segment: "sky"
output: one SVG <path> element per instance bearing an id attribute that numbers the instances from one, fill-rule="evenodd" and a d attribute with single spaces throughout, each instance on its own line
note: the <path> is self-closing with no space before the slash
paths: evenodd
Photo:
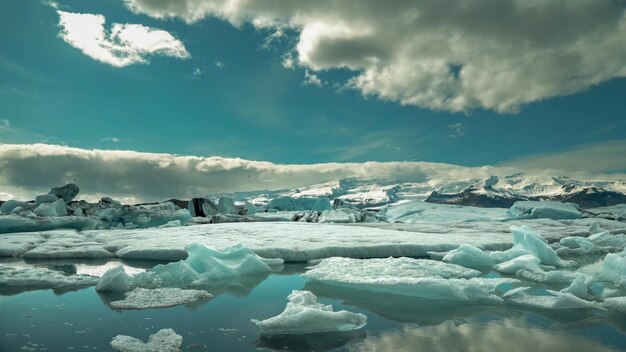
<path id="1" fill-rule="evenodd" d="M 626 170 L 626 4 L 617 0 L 546 1 L 494 0 L 463 1 L 287 0 L 247 1 L 223 0 L 125 0 L 83 1 L 0 0 L 0 143 L 5 145 L 0 161 L 5 170 L 26 152 L 15 144 L 26 144 L 31 153 L 50 145 L 54 152 L 76 155 L 75 150 L 122 150 L 163 155 L 235 158 L 290 165 L 340 163 L 428 161 L 468 166 L 507 165 L 612 173 Z M 40 183 L 27 184 L 0 171 L 1 184 L 44 188 Z M 68 179 L 76 166 L 50 164 Z M 10 174 L 24 174 L 32 166 L 22 165 Z"/>

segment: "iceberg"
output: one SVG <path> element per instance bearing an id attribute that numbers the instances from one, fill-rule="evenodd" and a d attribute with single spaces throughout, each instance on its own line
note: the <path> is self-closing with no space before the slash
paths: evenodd
<path id="1" fill-rule="evenodd" d="M 113 338 L 110 344 L 114 350 L 121 352 L 176 352 L 181 351 L 183 338 L 171 329 L 161 329 L 157 333 L 150 335 L 147 344 L 134 337 L 123 335 L 118 335 Z"/>
<path id="2" fill-rule="evenodd" d="M 288 196 L 273 198 L 267 205 L 267 209 L 272 209 L 280 211 L 297 211 L 312 210 L 316 211 L 333 210 L 330 201 L 327 197 L 302 197 L 296 198 Z"/>
<path id="3" fill-rule="evenodd" d="M 44 217 L 52 217 L 67 216 L 68 214 L 65 203 L 63 199 L 59 199 L 51 203 L 43 203 L 37 206 L 33 211 L 36 215 Z"/>
<path id="4" fill-rule="evenodd" d="M 388 222 L 412 223 L 423 222 L 462 222 L 485 221 L 492 221 L 504 219 L 506 216 L 506 208 L 483 208 L 455 205 L 435 204 L 422 201 L 413 201 L 387 207 L 385 211 L 386 218 Z"/>
<path id="5" fill-rule="evenodd" d="M 622 296 L 618 297 L 614 297 L 606 298 L 603 303 L 603 306 L 608 309 L 617 311 L 623 314 L 626 314 L 626 297 Z"/>
<path id="6" fill-rule="evenodd" d="M 67 203 L 74 199 L 78 194 L 80 190 L 78 186 L 74 183 L 70 183 L 65 185 L 66 186 L 52 188 L 48 194 L 53 195 L 63 200 L 66 204 Z"/>
<path id="7" fill-rule="evenodd" d="M 528 254 L 521 256 L 502 263 L 500 263 L 494 266 L 493 269 L 499 272 L 507 274 L 514 274 L 520 270 L 527 270 L 533 272 L 541 272 L 545 271 L 538 265 L 541 263 L 540 259 L 531 254 Z"/>
<path id="8" fill-rule="evenodd" d="M 519 227 L 512 226 L 511 228 L 513 236 L 513 246 L 512 250 L 520 249 L 532 254 L 539 259 L 540 259 L 543 264 L 561 267 L 573 266 L 576 263 L 569 261 L 565 261 L 560 258 L 554 250 L 546 242 L 541 236 L 525 226 Z"/>
<path id="9" fill-rule="evenodd" d="M 120 309 L 137 309 L 160 308 L 168 307 L 185 304 L 212 297 L 212 295 L 204 290 L 200 290 L 173 288 L 158 288 L 152 289 L 137 288 L 125 294 L 125 298 L 122 300 L 111 302 L 112 307 Z"/>
<path id="10" fill-rule="evenodd" d="M 36 207 L 36 203 L 25 202 L 13 199 L 11 199 L 6 201 L 0 205 L 0 212 L 4 214 L 8 214 L 12 212 L 17 208 L 21 208 L 23 210 L 32 210 Z"/>
<path id="11" fill-rule="evenodd" d="M 227 248 L 221 251 L 209 248 L 201 244 L 194 243 L 185 247 L 188 254 L 187 259 L 180 261 L 157 266 L 142 273 L 132 276 L 127 275 L 122 267 L 112 268 L 105 273 L 96 286 L 96 290 L 102 292 L 109 291 L 126 292 L 139 287 L 148 288 L 155 288 L 165 286 L 182 288 L 207 286 L 213 281 L 240 276 L 272 272 L 270 265 L 279 265 L 284 262 L 280 259 L 267 259 L 259 257 L 249 249 L 240 244 Z"/>
<path id="12" fill-rule="evenodd" d="M 260 321 L 255 319 L 250 320 L 260 328 L 262 335 L 299 335 L 316 333 L 339 332 L 343 332 L 357 330 L 366 325 L 367 318 L 364 314 L 351 312 L 343 310 L 335 312 L 331 305 L 325 305 L 317 302 L 317 297 L 309 291 L 298 291 L 294 290 L 288 297 L 288 302 L 283 312 L 277 316 Z"/>
<path id="13" fill-rule="evenodd" d="M 613 282 L 616 285 L 626 287 L 626 258 L 614 253 L 609 253 L 604 258 L 601 270 L 597 274 L 600 279 L 602 279 Z"/>
<path id="14" fill-rule="evenodd" d="M 577 205 L 570 203 L 565 203 L 546 201 L 516 201 L 507 212 L 511 219 L 536 219 L 545 218 L 557 220 L 568 219 L 580 219 L 582 215 L 579 210 Z"/>
<path id="15" fill-rule="evenodd" d="M 0 234 L 5 233 L 31 232 L 52 230 L 57 229 L 73 229 L 81 231 L 96 229 L 100 223 L 97 219 L 79 216 L 47 217 L 28 217 L 11 214 L 12 215 L 4 215 L 0 216 Z"/>

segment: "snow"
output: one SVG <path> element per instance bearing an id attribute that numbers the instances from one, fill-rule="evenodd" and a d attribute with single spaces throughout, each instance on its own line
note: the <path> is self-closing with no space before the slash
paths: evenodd
<path id="1" fill-rule="evenodd" d="M 506 302 L 527 307 L 539 309 L 557 310 L 572 309 L 594 309 L 605 310 L 602 306 L 595 302 L 587 301 L 577 297 L 573 294 L 550 290 L 545 291 L 550 295 L 531 295 L 525 292 L 530 288 L 528 287 L 519 287 L 505 293 L 503 296 Z"/>
<path id="2" fill-rule="evenodd" d="M 513 205 L 506 213 L 512 218 L 519 219 L 531 219 L 546 218 L 558 220 L 561 219 L 578 219 L 582 217 L 577 205 L 570 203 L 566 203 L 542 201 L 516 201 Z"/>
<path id="3" fill-rule="evenodd" d="M 479 268 L 490 267 L 495 264 L 495 260 L 482 250 L 473 246 L 466 244 L 462 244 L 457 248 L 447 253 L 442 259 L 445 262 L 471 268 Z"/>
<path id="4" fill-rule="evenodd" d="M 310 279 L 333 285 L 378 293 L 398 295 L 450 301 L 478 302 L 485 301 L 501 301 L 495 293 L 499 285 L 507 283 L 519 282 L 515 279 L 503 278 L 477 278 L 480 272 L 459 266 L 435 261 L 403 258 L 369 259 L 328 258 L 323 260 L 302 275 Z"/>
<path id="5" fill-rule="evenodd" d="M 150 335 L 147 344 L 134 337 L 123 335 L 118 335 L 114 337 L 110 343 L 113 349 L 120 352 L 176 352 L 181 351 L 183 338 L 171 329 L 161 329 L 157 333 Z"/>
<path id="6" fill-rule="evenodd" d="M 85 275 L 66 275 L 59 271 L 38 267 L 31 267 L 17 268 L 0 264 L 0 286 L 17 287 L 25 288 L 23 287 L 42 289 L 53 289 L 70 288 L 93 285 L 98 281 L 97 277 Z"/>
<path id="7" fill-rule="evenodd" d="M 63 199 L 58 199 L 51 203 L 43 203 L 38 205 L 33 211 L 36 215 L 44 217 L 52 217 L 67 216 L 68 214 L 66 208 L 65 203 Z"/>
<path id="8" fill-rule="evenodd" d="M 366 325 L 367 318 L 364 314 L 351 312 L 343 310 L 335 312 L 332 305 L 325 305 L 317 302 L 317 297 L 312 293 L 308 291 L 294 291 L 287 297 L 288 302 L 283 312 L 277 316 L 261 321 L 254 319 L 250 320 L 257 325 L 263 335 L 297 335 L 328 332 L 341 332 L 357 330 Z"/>
<path id="9" fill-rule="evenodd" d="M 262 258 L 256 255 L 249 249 L 239 244 L 219 251 L 194 242 L 186 247 L 188 255 L 186 260 L 156 266 L 142 273 L 131 276 L 127 275 L 122 267 L 112 268 L 103 275 L 96 287 L 96 291 L 110 291 L 123 292 L 132 290 L 138 287 L 149 288 L 164 287 L 202 287 L 216 281 L 241 276 L 272 272 L 270 265 L 277 265 L 282 264 L 282 260 Z"/>
<path id="10" fill-rule="evenodd" d="M 111 302 L 112 307 L 120 309 L 137 309 L 160 308 L 169 307 L 194 302 L 198 300 L 210 298 L 212 295 L 204 290 L 200 290 L 173 288 L 158 288 L 152 289 L 137 288 L 125 294 L 125 298 L 122 300 Z"/>

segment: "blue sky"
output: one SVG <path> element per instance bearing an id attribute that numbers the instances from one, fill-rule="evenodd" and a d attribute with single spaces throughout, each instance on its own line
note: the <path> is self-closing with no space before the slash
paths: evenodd
<path id="1" fill-rule="evenodd" d="M 515 75 L 502 87 L 505 96 L 493 104 L 491 97 L 498 94 L 498 76 L 487 86 L 495 86 L 493 95 L 481 95 L 480 92 L 450 94 L 475 99 L 476 103 L 437 105 L 420 98 L 420 91 L 430 87 L 420 77 L 405 83 L 381 81 L 385 76 L 358 57 L 360 48 L 348 40 L 337 50 L 311 53 L 297 43 L 306 43 L 304 33 L 318 23 L 295 19 L 287 10 L 278 13 L 287 25 L 254 25 L 245 20 L 268 9 L 241 9 L 241 13 L 226 15 L 198 9 L 194 15 L 174 9 L 164 16 L 159 8 L 146 5 L 150 1 L 60 1 L 58 9 L 69 13 L 100 14 L 106 18 L 105 30 L 110 30 L 113 23 L 138 24 L 167 32 L 182 43 L 189 56 L 186 59 L 169 55 L 146 55 L 146 62 L 119 67 L 94 59 L 66 41 L 60 35 L 63 29 L 56 9 L 37 0 L 0 0 L 0 143 L 56 143 L 84 149 L 123 149 L 181 155 L 226 156 L 277 163 L 363 162 L 374 161 L 435 161 L 469 166 L 502 164 L 533 155 L 566 152 L 587 146 L 626 140 L 626 57 L 623 52 L 610 53 L 611 43 L 606 44 L 606 55 L 582 68 L 573 64 L 563 75 L 575 75 L 579 70 L 586 80 L 569 87 L 569 82 L 579 78 L 564 78 L 556 74 L 547 84 L 543 73 L 541 78 L 519 83 L 520 90 L 540 86 L 532 97 L 516 93 Z M 584 43 L 586 32 L 558 36 L 552 42 L 530 47 L 543 49 L 547 44 L 559 53 L 575 36 Z M 345 84 L 363 72 L 377 74 L 373 95 L 366 84 L 356 87 Z M 398 67 L 398 55 L 379 55 L 384 69 Z M 556 59 L 532 68 L 520 76 L 529 76 L 542 69 L 561 66 Z M 473 64 L 490 56 L 458 56 L 467 60 L 460 65 L 467 73 Z M 262 46 L 273 33 L 285 34 L 266 48 Z M 306 75 L 315 75 L 322 84 L 305 84 Z M 297 62 L 290 68 L 284 67 L 285 54 Z M 596 7 L 613 6 L 615 2 L 599 1 Z M 485 81 L 461 75 L 469 83 Z M 494 61 L 505 68 L 516 63 Z M 515 36 L 526 35 L 522 28 Z M 515 101 L 512 107 L 501 102 Z"/>

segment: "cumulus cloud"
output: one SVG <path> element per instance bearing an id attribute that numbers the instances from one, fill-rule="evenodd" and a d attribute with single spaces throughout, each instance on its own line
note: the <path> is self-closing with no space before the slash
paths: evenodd
<path id="1" fill-rule="evenodd" d="M 187 198 L 215 193 L 298 187 L 347 177 L 374 178 L 387 178 L 420 182 L 432 178 L 470 179 L 504 171 L 493 167 L 469 168 L 444 164 L 417 162 L 395 162 L 333 163 L 297 165 L 283 165 L 266 162 L 217 157 L 182 156 L 169 154 L 143 153 L 131 151 L 91 150 L 44 144 L 0 144 L 0 190 L 28 199 L 41 192 L 47 191 L 52 187 L 75 181 L 81 188 L 81 196 L 108 195 L 119 197 L 129 197 L 140 200 L 164 200 L 172 197 Z"/>
<path id="2" fill-rule="evenodd" d="M 64 41 L 80 50 L 86 55 L 98 61 L 117 67 L 123 67 L 134 64 L 143 64 L 148 63 L 148 56 L 155 55 L 161 55 L 184 59 L 190 57 L 183 43 L 166 31 L 148 27 L 138 24 L 124 24 L 114 23 L 109 32 L 105 28 L 105 16 L 97 14 L 73 13 L 61 11 L 57 11 L 60 17 L 61 31 L 59 35 Z"/>
<path id="3" fill-rule="evenodd" d="M 326 83 L 320 79 L 317 75 L 312 73 L 307 70 L 305 70 L 304 79 L 302 83 L 303 86 L 315 86 L 320 87 L 322 86 Z"/>
<path id="4" fill-rule="evenodd" d="M 516 112 L 521 105 L 557 96 L 572 94 L 613 78 L 626 76 L 626 22 L 624 1 L 618 0 L 558 0 L 548 1 L 502 0 L 453 1 L 449 0 L 392 1 L 364 0 L 270 0 L 266 1 L 210 0 L 125 0 L 127 8 L 157 18 L 179 18 L 190 23 L 209 17 L 218 17 L 239 26 L 248 21 L 258 28 L 274 31 L 288 29 L 297 33 L 298 39 L 294 49 L 299 65 L 312 70 L 346 68 L 356 73 L 347 86 L 381 99 L 432 109 L 458 112 L 479 108 L 489 109 L 505 113 Z M 291 67 L 290 60 L 282 60 L 285 67 Z"/>

